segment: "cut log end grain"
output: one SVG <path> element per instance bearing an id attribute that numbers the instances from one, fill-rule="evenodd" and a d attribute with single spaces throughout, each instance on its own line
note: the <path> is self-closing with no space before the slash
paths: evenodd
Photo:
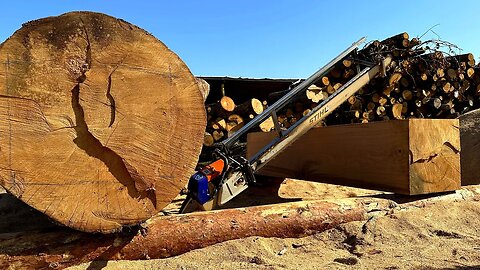
<path id="1" fill-rule="evenodd" d="M 259 114 L 263 112 L 264 108 L 264 106 L 260 100 L 253 98 L 251 101 L 251 106 L 253 111 L 257 114 Z"/>
<path id="2" fill-rule="evenodd" d="M 386 110 L 384 106 L 378 106 L 376 110 L 377 115 L 382 116 L 386 114 Z"/>
<path id="3" fill-rule="evenodd" d="M 328 85 L 326 89 L 327 94 L 330 95 L 332 94 L 337 90 L 333 87 L 335 86 L 329 85 Z"/>
<path id="4" fill-rule="evenodd" d="M 448 93 L 452 91 L 452 88 L 450 83 L 448 82 L 446 82 L 443 86 L 442 88 L 445 93 Z"/>
<path id="5" fill-rule="evenodd" d="M 221 130 L 216 130 L 214 131 L 213 131 L 212 135 L 215 141 L 221 141 L 219 140 L 223 139 L 224 135 L 225 135 L 223 131 Z"/>
<path id="6" fill-rule="evenodd" d="M 136 224 L 151 217 L 174 199 L 194 171 L 204 138 L 205 114 L 202 94 L 194 77 L 180 58 L 154 37 L 143 30 L 122 20 L 98 13 L 74 12 L 27 23 L 0 46 L 0 62 L 5 63 L 0 68 L 0 184 L 11 193 L 58 222 L 81 231 L 108 232 L 120 230 L 122 226 Z"/>
<path id="7" fill-rule="evenodd" d="M 437 78 L 443 78 L 445 75 L 444 69 L 442 68 L 438 68 L 436 71 Z"/>
<path id="8" fill-rule="evenodd" d="M 439 98 L 434 98 L 433 103 L 433 105 L 435 109 L 439 109 L 441 107 L 442 103 L 441 99 Z"/>
<path id="9" fill-rule="evenodd" d="M 383 106 L 387 104 L 388 100 L 386 97 L 380 97 L 379 102 L 378 100 L 379 105 Z"/>
<path id="10" fill-rule="evenodd" d="M 265 132 L 269 132 L 274 129 L 275 125 L 272 117 L 269 118 L 262 122 L 259 126 L 261 130 L 261 131 Z"/>
<path id="11" fill-rule="evenodd" d="M 324 86 L 328 86 L 330 83 L 330 81 L 328 77 L 325 76 L 321 78 L 321 81 Z"/>
<path id="12" fill-rule="evenodd" d="M 233 114 L 229 116 L 228 119 L 229 122 L 235 122 L 236 124 L 240 124 L 244 122 L 244 120 L 240 115 L 236 114 Z"/>
<path id="13" fill-rule="evenodd" d="M 229 112 L 233 112 L 235 108 L 235 102 L 231 98 L 227 96 L 223 96 L 220 100 L 219 102 L 221 106 L 225 111 Z"/>
<path id="14" fill-rule="evenodd" d="M 403 119 L 402 113 L 403 105 L 404 104 L 394 104 L 392 108 L 392 113 L 394 117 L 394 118 L 399 119 Z"/>
<path id="15" fill-rule="evenodd" d="M 316 87 L 318 86 L 313 85 L 306 90 L 306 95 L 307 99 L 311 100 L 312 102 L 317 103 L 322 100 L 326 99 L 328 97 L 328 93 L 323 91 L 324 88 Z"/>
<path id="16" fill-rule="evenodd" d="M 390 77 L 389 80 L 389 84 L 390 86 L 394 85 L 398 83 L 402 77 L 402 74 L 398 72 L 395 72 L 397 73 L 393 73 Z"/>
<path id="17" fill-rule="evenodd" d="M 472 78 L 475 72 L 475 69 L 471 68 L 468 68 L 466 72 L 468 78 Z"/>
<path id="18" fill-rule="evenodd" d="M 354 96 L 350 96 L 347 100 L 347 101 L 350 105 L 354 105 L 357 101 L 357 98 Z"/>
<path id="19" fill-rule="evenodd" d="M 351 67 L 352 63 L 352 61 L 347 59 L 344 59 L 342 62 L 343 66 L 347 68 Z"/>
<path id="20" fill-rule="evenodd" d="M 206 132 L 205 132 L 204 136 L 204 140 L 203 145 L 206 146 L 211 146 L 213 145 L 215 141 L 213 137 L 210 133 Z"/>
<path id="21" fill-rule="evenodd" d="M 333 86 L 334 90 L 336 91 L 340 89 L 343 85 L 342 83 L 335 83 Z"/>
<path id="22" fill-rule="evenodd" d="M 410 46 L 410 42 L 408 33 L 403 33 L 396 35 L 389 38 L 383 41 L 382 40 L 382 44 L 385 44 L 389 46 L 395 46 L 401 48 L 407 48 Z M 394 52 L 394 57 L 396 53 L 397 54 L 400 55 L 400 51 L 396 50 Z"/>

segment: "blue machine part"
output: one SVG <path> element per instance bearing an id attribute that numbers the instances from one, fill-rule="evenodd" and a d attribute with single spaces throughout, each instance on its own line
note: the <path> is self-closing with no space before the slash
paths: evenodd
<path id="1" fill-rule="evenodd" d="M 190 179 L 188 186 L 189 191 L 190 191 L 193 197 L 198 203 L 203 204 L 210 200 L 211 196 L 209 190 L 208 178 L 207 177 L 204 173 L 200 172 L 196 172 Z"/>

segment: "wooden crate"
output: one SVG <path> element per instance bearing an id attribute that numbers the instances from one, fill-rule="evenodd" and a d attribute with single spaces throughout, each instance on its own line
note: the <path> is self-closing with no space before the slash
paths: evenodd
<path id="1" fill-rule="evenodd" d="M 442 120 L 432 119 L 411 119 L 388 121 L 314 128 L 285 150 L 260 170 L 258 174 L 276 177 L 293 178 L 387 191 L 403 194 L 414 195 L 450 191 L 458 189 L 461 185 L 460 164 L 460 143 L 459 120 L 455 119 Z M 250 157 L 267 143 L 276 134 L 270 133 L 252 133 L 248 135 L 247 156 Z"/>

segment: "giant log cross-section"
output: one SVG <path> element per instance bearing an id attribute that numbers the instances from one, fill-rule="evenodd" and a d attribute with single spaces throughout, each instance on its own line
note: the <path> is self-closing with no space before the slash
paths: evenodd
<path id="1" fill-rule="evenodd" d="M 62 224 L 84 231 L 113 232 L 125 225 L 136 224 L 149 218 L 159 211 L 177 195 L 194 170 L 204 137 L 205 115 L 202 96 L 194 77 L 181 59 L 161 42 L 145 31 L 122 20 L 98 13 L 75 12 L 28 22 L 0 46 L 0 183 L 6 190 Z"/>

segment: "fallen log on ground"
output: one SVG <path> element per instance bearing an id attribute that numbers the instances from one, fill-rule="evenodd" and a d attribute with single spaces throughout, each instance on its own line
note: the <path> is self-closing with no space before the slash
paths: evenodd
<path id="1" fill-rule="evenodd" d="M 156 217 L 149 220 L 137 231 L 113 235 L 97 235 L 79 232 L 66 229 L 62 230 L 0 235 L 0 265 L 8 265 L 15 269 L 27 269 L 51 267 L 59 269 L 85 262 L 101 260 L 130 260 L 163 258 L 178 255 L 191 250 L 204 247 L 224 241 L 252 236 L 271 237 L 297 237 L 309 235 L 335 227 L 345 222 L 366 220 L 377 215 L 385 215 L 394 211 L 427 206 L 439 201 L 446 201 L 450 202 L 480 199 L 480 190 L 476 187 L 468 187 L 446 195 L 409 197 L 392 194 L 379 195 L 375 198 L 370 197 L 316 201 L 305 201 L 272 205 L 204 212 L 173 216 Z"/>
<path id="2" fill-rule="evenodd" d="M 154 218 L 146 222 L 138 232 L 126 233 L 114 235 L 96 235 L 66 230 L 58 232 L 42 233 L 36 234 L 32 232 L 21 235 L 2 237 L 0 234 L 0 265 L 9 265 L 15 268 L 24 268 L 29 269 L 55 266 L 60 268 L 94 260 L 110 260 L 125 259 L 130 260 L 162 258 L 178 255 L 191 250 L 204 247 L 224 241 L 252 236 L 275 237 L 299 237 L 332 228 L 342 223 L 357 220 L 364 220 L 366 211 L 364 204 L 359 202 L 318 202 L 300 202 L 245 208 L 231 209 L 174 216 L 167 216 Z M 19 245 L 20 238 L 25 244 Z"/>
<path id="3" fill-rule="evenodd" d="M 0 184 L 11 193 L 58 222 L 79 230 L 97 232 L 109 232 L 118 230 L 124 225 L 138 224 L 154 215 L 172 200 L 186 183 L 194 170 L 204 137 L 205 115 L 202 96 L 194 77 L 183 62 L 161 42 L 143 30 L 122 20 L 101 14 L 86 12 L 74 12 L 27 23 L 0 46 Z"/>

